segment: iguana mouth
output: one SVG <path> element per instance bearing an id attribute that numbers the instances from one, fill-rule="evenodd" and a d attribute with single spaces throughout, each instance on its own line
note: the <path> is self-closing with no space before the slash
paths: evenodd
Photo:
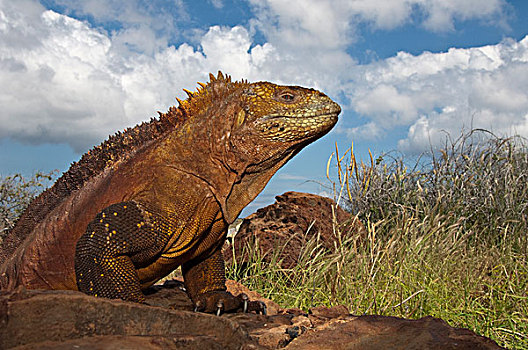
<path id="1" fill-rule="evenodd" d="M 305 139 L 325 133 L 333 127 L 337 121 L 340 110 L 336 109 L 330 111 L 324 110 L 310 114 L 302 113 L 304 114 L 291 115 L 277 114 L 267 115 L 257 120 L 258 128 L 264 137 L 271 140 L 285 142 Z"/>
<path id="2" fill-rule="evenodd" d="M 337 118 L 341 110 L 340 106 L 336 104 L 332 104 L 324 107 L 315 106 L 312 110 L 302 110 L 295 113 L 295 111 L 291 112 L 269 114 L 262 117 L 258 119 L 258 122 L 266 122 L 271 120 L 280 119 L 295 119 L 300 121 L 307 120 L 314 118 L 320 119 L 320 118 L 324 119 L 325 117 L 332 118 Z"/>
<path id="3" fill-rule="evenodd" d="M 267 115 L 259 119 L 258 122 L 263 123 L 261 122 L 266 122 L 274 120 L 297 120 L 300 122 L 304 120 L 317 119 L 333 118 L 337 118 L 338 114 L 339 113 L 326 113 L 326 114 L 304 115 L 285 115 L 281 114 L 273 115 Z"/>

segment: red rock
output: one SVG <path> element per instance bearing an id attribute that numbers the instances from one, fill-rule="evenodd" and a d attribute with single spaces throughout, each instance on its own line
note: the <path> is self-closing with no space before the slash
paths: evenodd
<path id="1" fill-rule="evenodd" d="M 294 340 L 284 349 L 291 350 L 348 350 L 352 349 L 373 350 L 424 350 L 482 350 L 501 349 L 496 343 L 489 339 L 477 335 L 469 330 L 450 327 L 445 321 L 431 317 L 427 317 L 417 320 L 408 320 L 394 317 L 368 315 L 359 317 L 351 316 L 345 319 L 335 319 L 307 332 Z"/>
<path id="2" fill-rule="evenodd" d="M 274 251 L 280 250 L 279 259 L 283 268 L 290 268 L 297 263 L 302 249 L 308 240 L 319 235 L 321 244 L 328 249 L 332 249 L 336 241 L 352 236 L 359 239 L 365 235 L 366 231 L 363 225 L 353 216 L 345 211 L 329 198 L 307 193 L 288 192 L 276 197 L 275 203 L 259 210 L 245 219 L 242 223 L 233 241 L 235 255 L 239 264 L 248 261 L 246 246 L 253 247 L 256 239 L 259 243 L 260 254 L 265 262 L 269 262 Z M 228 260 L 232 258 L 232 246 L 224 249 L 224 255 Z"/>
<path id="3" fill-rule="evenodd" d="M 94 342 L 103 349 L 112 348 L 137 348 L 141 345 L 145 345 L 144 349 L 158 349 L 162 348 L 175 349 L 181 348 L 192 349 L 238 349 L 245 345 L 257 345 L 239 324 L 226 318 L 200 313 L 154 307 L 135 303 L 93 297 L 72 291 L 40 291 L 20 289 L 13 293 L 0 295 L 0 305 L 4 305 L 1 309 L 5 311 L 0 317 L 0 349 L 7 349 L 23 345 L 26 349 L 65 348 L 71 345 L 87 348 Z M 137 342 L 137 347 L 128 346 Z"/>
<path id="4" fill-rule="evenodd" d="M 313 326 L 318 326 L 327 323 L 329 319 L 348 317 L 350 315 L 348 309 L 342 305 L 338 305 L 330 308 L 324 306 L 316 307 L 310 309 L 308 317 Z"/>
<path id="5" fill-rule="evenodd" d="M 337 305 L 330 308 L 325 307 L 323 306 L 311 308 L 309 311 L 309 314 L 317 317 L 324 318 L 336 318 L 345 316 L 349 316 L 350 314 L 347 307 L 343 305 Z"/>

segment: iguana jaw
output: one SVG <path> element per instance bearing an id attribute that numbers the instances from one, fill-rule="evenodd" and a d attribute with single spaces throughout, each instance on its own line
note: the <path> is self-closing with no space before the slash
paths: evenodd
<path id="1" fill-rule="evenodd" d="M 326 105 L 303 110 L 295 114 L 281 113 L 269 114 L 262 117 L 255 121 L 256 127 L 260 134 L 268 140 L 283 142 L 302 140 L 314 137 L 319 137 L 330 130 L 336 123 L 341 109 L 336 103 L 332 102 Z"/>

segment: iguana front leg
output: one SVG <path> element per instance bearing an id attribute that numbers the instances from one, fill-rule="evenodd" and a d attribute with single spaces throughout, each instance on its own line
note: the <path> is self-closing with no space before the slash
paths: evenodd
<path id="1" fill-rule="evenodd" d="M 131 301 L 144 302 L 145 298 L 142 292 L 137 270 L 140 267 L 147 266 L 162 250 L 168 239 L 167 235 L 161 235 L 155 231 L 151 222 L 151 214 L 133 202 L 123 202 L 106 207 L 88 226 L 86 231 L 76 244 L 75 269 L 78 289 L 87 294 L 101 297 L 118 298 Z"/>
<path id="2" fill-rule="evenodd" d="M 106 207 L 88 226 L 86 231 L 76 244 L 75 267 L 78 290 L 87 294 L 114 299 L 118 298 L 130 301 L 144 302 L 145 298 L 141 290 L 141 283 L 137 270 L 153 268 L 156 275 L 156 265 L 152 263 L 160 257 L 170 238 L 167 232 L 160 231 L 160 227 L 171 227 L 164 218 L 151 213 L 134 202 L 123 202 Z M 212 255 L 205 259 L 196 259 L 183 264 L 182 268 L 188 292 L 195 305 L 197 310 L 207 312 L 248 311 L 265 312 L 265 304 L 258 302 L 249 302 L 246 296 L 242 294 L 236 297 L 226 291 L 224 261 L 219 247 Z"/>
<path id="3" fill-rule="evenodd" d="M 214 312 L 218 315 L 223 312 L 236 311 L 266 313 L 266 306 L 261 302 L 249 301 L 247 296 L 243 294 L 235 296 L 226 291 L 225 267 L 221 249 L 217 249 L 211 256 L 203 260 L 197 260 L 188 262 L 182 265 L 182 269 L 185 285 L 190 296 L 195 306 L 195 311 Z"/>

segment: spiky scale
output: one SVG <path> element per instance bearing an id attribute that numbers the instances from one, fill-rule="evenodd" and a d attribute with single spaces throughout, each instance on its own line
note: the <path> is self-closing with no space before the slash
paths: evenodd
<path id="1" fill-rule="evenodd" d="M 194 95 L 195 94 L 191 91 L 187 89 L 183 89 L 183 91 L 187 94 L 189 98 L 192 98 Z"/>

